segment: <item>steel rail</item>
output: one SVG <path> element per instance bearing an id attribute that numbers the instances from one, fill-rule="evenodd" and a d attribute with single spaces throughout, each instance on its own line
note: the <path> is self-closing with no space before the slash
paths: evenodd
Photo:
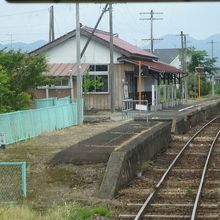
<path id="1" fill-rule="evenodd" d="M 207 172 L 208 168 L 208 166 L 210 159 L 211 155 L 213 151 L 214 146 L 216 142 L 217 141 L 220 134 L 220 130 L 219 130 L 214 139 L 209 150 L 207 158 L 205 164 L 202 175 L 200 182 L 200 183 L 197 193 L 193 208 L 192 214 L 191 216 L 191 220 L 195 220 L 196 216 L 196 213 L 198 206 L 201 195 L 202 189 L 204 185 L 205 176 Z"/>
<path id="2" fill-rule="evenodd" d="M 177 155 L 169 166 L 166 171 L 161 178 L 155 187 L 155 190 L 152 192 L 150 194 L 146 200 L 143 205 L 138 212 L 139 213 L 135 216 L 134 220 L 138 220 L 144 215 L 144 211 L 149 204 L 152 200 L 156 194 L 167 176 L 170 172 L 172 168 L 176 162 L 180 157 L 182 154 L 192 141 L 195 138 L 202 132 L 204 128 L 205 128 L 209 125 L 214 121 L 220 118 L 220 115 L 218 115 L 203 126 L 190 138 Z"/>

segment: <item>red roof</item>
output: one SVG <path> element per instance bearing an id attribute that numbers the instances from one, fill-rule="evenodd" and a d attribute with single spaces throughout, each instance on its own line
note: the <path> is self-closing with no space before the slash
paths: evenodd
<path id="1" fill-rule="evenodd" d="M 162 63 L 164 62 L 156 61 L 142 61 L 142 63 L 141 61 L 142 65 L 147 66 L 151 69 L 162 72 L 175 73 L 181 73 L 182 71 L 176 68 L 175 67 L 168 64 Z"/>
<path id="2" fill-rule="evenodd" d="M 49 68 L 48 76 L 70 76 L 70 72 L 72 69 L 72 75 L 75 76 L 77 75 L 77 68 L 76 64 L 68 63 L 51 63 L 53 64 L 48 64 L 48 70 Z M 88 70 L 89 66 L 89 64 L 87 64 L 83 63 L 82 65 L 81 63 L 81 67 L 80 71 L 82 75 L 83 74 Z"/>
<path id="3" fill-rule="evenodd" d="M 130 53 L 134 55 L 137 55 L 151 57 L 153 59 L 158 58 L 158 57 L 151 53 L 137 47 L 125 41 L 114 35 L 113 38 L 113 42 L 114 46 L 115 46 Z M 110 33 L 97 29 L 93 35 L 107 42 L 110 42 Z M 89 27 L 85 26 L 84 26 L 80 29 L 82 29 L 90 33 L 91 33 L 93 29 Z"/>
<path id="4" fill-rule="evenodd" d="M 158 61 L 153 60 L 151 61 L 141 61 L 141 65 L 144 66 L 148 67 L 148 68 L 158 72 L 173 73 L 181 73 L 183 72 L 179 69 L 175 68 L 175 67 L 165 63 Z M 139 64 L 139 61 L 130 59 L 122 58 L 121 58 L 118 60 L 128 62 L 137 65 Z"/>

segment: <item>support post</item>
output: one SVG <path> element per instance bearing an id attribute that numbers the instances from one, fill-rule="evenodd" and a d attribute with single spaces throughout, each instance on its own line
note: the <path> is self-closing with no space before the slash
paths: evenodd
<path id="1" fill-rule="evenodd" d="M 198 98 L 200 98 L 200 72 L 198 72 Z"/>
<path id="2" fill-rule="evenodd" d="M 138 82 L 138 94 L 139 104 L 141 104 L 141 61 L 139 61 L 139 69 Z"/>
<path id="3" fill-rule="evenodd" d="M 109 22 L 110 38 L 110 64 L 109 68 L 110 88 L 111 104 L 111 112 L 113 113 L 115 111 L 114 94 L 114 80 L 113 65 L 113 61 L 114 63 L 113 58 L 114 60 L 113 53 L 113 26 L 112 19 L 113 21 L 112 16 L 112 3 L 109 3 Z"/>
<path id="4" fill-rule="evenodd" d="M 198 75 L 198 87 L 197 85 L 198 89 L 198 96 L 200 99 L 200 68 L 201 70 L 200 63 L 197 68 L 196 66 L 196 71 Z"/>
<path id="5" fill-rule="evenodd" d="M 152 85 L 152 106 L 155 106 L 155 85 Z"/>
<path id="6" fill-rule="evenodd" d="M 167 85 L 165 85 L 164 84 L 163 89 L 164 103 L 168 102 L 167 101 L 167 94 L 166 89 L 167 91 Z"/>

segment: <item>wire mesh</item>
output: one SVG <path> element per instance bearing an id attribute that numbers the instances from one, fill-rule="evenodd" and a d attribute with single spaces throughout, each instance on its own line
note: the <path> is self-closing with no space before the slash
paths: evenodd
<path id="1" fill-rule="evenodd" d="M 23 176 L 26 175 L 26 172 L 26 170 L 24 171 L 22 167 L 22 163 L 18 163 L 2 162 L 0 164 L 0 203 L 10 203 L 19 202 L 26 193 L 27 192 L 24 192 L 24 186 L 25 184 L 25 189 L 26 191 L 26 181 L 24 184 L 23 179 Z M 25 174 L 21 173 L 25 171 Z"/>

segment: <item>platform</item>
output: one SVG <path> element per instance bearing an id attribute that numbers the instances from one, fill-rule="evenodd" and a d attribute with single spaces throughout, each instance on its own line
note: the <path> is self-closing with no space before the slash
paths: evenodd
<path id="1" fill-rule="evenodd" d="M 108 160 L 112 151 L 119 148 L 124 146 L 136 138 L 141 134 L 149 132 L 151 129 L 160 124 L 160 122 L 153 121 L 148 123 L 145 121 L 128 121 L 127 123 L 111 129 L 105 132 L 103 132 L 76 144 L 59 153 L 53 158 L 52 163 L 54 165 L 62 163 L 84 164 L 93 163 L 106 163 Z"/>

